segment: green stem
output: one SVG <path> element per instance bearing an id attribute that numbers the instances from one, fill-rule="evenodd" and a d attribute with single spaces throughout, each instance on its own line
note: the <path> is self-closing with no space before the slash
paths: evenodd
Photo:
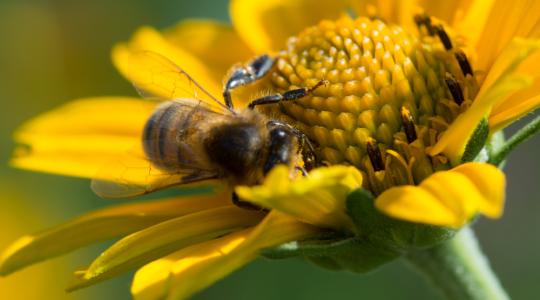
<path id="1" fill-rule="evenodd" d="M 414 251 L 406 256 L 407 261 L 423 274 L 436 286 L 441 290 L 447 299 L 473 300 L 501 300 L 509 298 L 495 275 L 491 269 L 479 246 L 473 231 L 467 227 L 461 230 L 454 238 L 430 249 Z"/>
<path id="2" fill-rule="evenodd" d="M 517 146 L 526 140 L 531 137 L 540 130 L 540 116 L 537 116 L 535 119 L 522 128 L 517 132 L 509 139 L 507 140 L 505 144 L 500 147 L 496 152 L 492 153 L 490 158 L 488 162 L 492 164 L 497 166 L 502 163 L 508 154 Z"/>

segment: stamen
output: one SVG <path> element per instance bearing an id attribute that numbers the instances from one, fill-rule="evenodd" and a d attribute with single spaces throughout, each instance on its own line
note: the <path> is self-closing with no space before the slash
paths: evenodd
<path id="1" fill-rule="evenodd" d="M 432 25 L 430 16 L 426 14 L 418 14 L 414 16 L 414 20 L 419 29 L 420 29 L 423 24 L 426 28 L 429 35 L 432 36 L 435 34 L 435 31 Z"/>
<path id="2" fill-rule="evenodd" d="M 383 160 L 382 159 L 381 152 L 376 141 L 373 139 L 371 139 L 367 141 L 367 147 L 366 145 L 368 155 L 372 165 L 375 171 L 381 171 L 385 169 Z"/>
<path id="3" fill-rule="evenodd" d="M 453 46 L 451 41 L 443 26 L 440 24 L 438 24 L 433 27 L 439 38 L 444 46 L 446 50 L 451 50 Z"/>
<path id="4" fill-rule="evenodd" d="M 416 26 L 420 28 L 423 24 L 424 23 L 424 19 L 423 15 L 418 14 L 414 16 L 414 21 L 416 25 Z"/>
<path id="5" fill-rule="evenodd" d="M 457 50 L 459 51 L 456 51 L 455 56 L 458 62 L 464 76 L 466 76 L 470 74 L 472 77 L 473 73 L 473 72 L 470 64 L 465 53 L 461 50 Z"/>
<path id="6" fill-rule="evenodd" d="M 464 96 L 461 87 L 457 81 L 456 80 L 454 76 L 449 73 L 446 73 L 446 80 L 445 78 L 446 83 L 455 102 L 459 105 L 464 102 Z"/>
<path id="7" fill-rule="evenodd" d="M 412 115 L 408 109 L 402 105 L 401 110 L 401 116 L 403 128 L 407 138 L 408 143 L 410 143 L 414 142 L 417 138 L 416 130 L 415 128 L 414 119 Z"/>

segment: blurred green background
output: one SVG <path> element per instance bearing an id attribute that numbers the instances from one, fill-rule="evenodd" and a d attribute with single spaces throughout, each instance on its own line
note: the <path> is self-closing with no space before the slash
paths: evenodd
<path id="1" fill-rule="evenodd" d="M 98 0 L 86 1 L 0 0 L 0 125 L 0 224 L 1 228 L 0 245 L 2 249 L 19 236 L 59 223 L 79 214 L 111 203 L 92 195 L 88 181 L 22 171 L 9 168 L 7 164 L 13 146 L 11 135 L 15 128 L 27 119 L 75 98 L 105 95 L 135 95 L 132 87 L 119 76 L 110 63 L 109 50 L 115 42 L 128 39 L 131 33 L 141 25 L 150 25 L 160 28 L 172 25 L 182 18 L 193 17 L 211 18 L 228 21 L 227 0 L 169 1 Z M 322 270 L 300 260 L 270 261 L 260 259 L 198 295 L 194 299 L 437 299 L 437 295 L 423 279 L 400 262 L 395 262 L 365 276 Z M 513 153 L 506 169 L 508 176 L 508 200 L 504 219 L 495 222 L 482 219 L 475 226 L 484 249 L 510 295 L 516 299 L 533 299 L 537 293 L 540 274 L 540 160 L 537 156 L 540 144 L 540 138 L 536 137 Z M 87 265 L 106 245 L 99 245 L 26 269 L 7 278 L 0 278 L 0 299 L 128 299 L 131 274 L 73 294 L 64 294 L 63 289 L 75 268 Z"/>

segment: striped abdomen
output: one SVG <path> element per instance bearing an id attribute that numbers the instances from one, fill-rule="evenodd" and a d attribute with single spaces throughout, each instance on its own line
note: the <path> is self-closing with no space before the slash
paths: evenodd
<path id="1" fill-rule="evenodd" d="M 172 101 L 161 104 L 150 117 L 145 126 L 143 134 L 143 148 L 148 159 L 158 168 L 169 171 L 191 170 L 203 170 L 208 168 L 206 156 L 201 145 L 205 130 L 213 120 L 221 119 L 222 115 L 218 114 L 200 106 L 194 101 Z"/>

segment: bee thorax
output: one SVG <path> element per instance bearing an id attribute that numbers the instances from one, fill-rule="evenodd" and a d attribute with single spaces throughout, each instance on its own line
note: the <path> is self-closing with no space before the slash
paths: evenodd
<path id="1" fill-rule="evenodd" d="M 262 150 L 266 140 L 261 135 L 261 130 L 257 124 L 249 123 L 234 123 L 212 128 L 203 143 L 207 154 L 210 160 L 221 168 L 223 173 L 229 177 L 231 181 L 238 183 L 245 184 L 255 183 L 258 178 L 249 178 L 254 175 L 253 170 L 259 169 L 261 162 Z"/>

